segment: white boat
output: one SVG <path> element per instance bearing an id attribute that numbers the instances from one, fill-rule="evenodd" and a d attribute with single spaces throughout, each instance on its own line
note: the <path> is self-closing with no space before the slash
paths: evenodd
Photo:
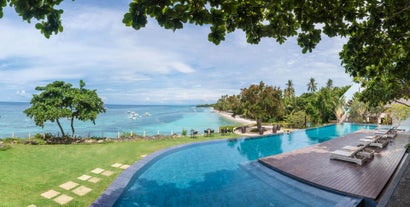
<path id="1" fill-rule="evenodd" d="M 136 119 L 141 118 L 141 114 L 140 116 L 138 113 L 131 111 L 129 111 L 128 114 L 128 118 L 131 119 L 135 120 Z"/>

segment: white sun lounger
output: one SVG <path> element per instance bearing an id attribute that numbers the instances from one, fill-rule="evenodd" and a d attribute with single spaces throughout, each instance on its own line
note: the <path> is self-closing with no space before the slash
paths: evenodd
<path id="1" fill-rule="evenodd" d="M 333 151 L 330 155 L 330 159 L 339 160 L 356 163 L 356 164 L 360 165 L 364 164 L 367 160 L 373 158 L 373 151 L 369 151 L 365 150 L 365 146 L 358 147 L 350 146 L 346 146 L 342 148 L 343 149 Z"/>
<path id="2" fill-rule="evenodd" d="M 392 129 L 384 130 L 378 130 L 374 133 L 377 135 L 379 135 L 383 137 L 384 138 L 395 138 L 397 135 L 398 129 L 396 128 L 390 128 Z"/>
<path id="3" fill-rule="evenodd" d="M 383 147 L 387 146 L 388 142 L 387 140 L 382 138 L 378 136 L 376 138 L 372 138 L 368 137 L 360 139 L 359 142 L 359 146 L 368 146 L 372 147 L 385 148 Z"/>
<path id="4" fill-rule="evenodd" d="M 336 150 L 332 152 L 331 151 L 330 159 L 339 160 L 355 163 L 359 165 L 363 165 L 367 160 L 367 158 L 356 155 L 356 152 L 352 151 L 342 150 Z"/>
<path id="5" fill-rule="evenodd" d="M 367 158 L 373 158 L 374 156 L 374 150 L 372 150 L 366 149 L 366 146 L 345 146 L 341 149 L 344 150 L 357 152 L 358 155 L 363 156 Z"/>

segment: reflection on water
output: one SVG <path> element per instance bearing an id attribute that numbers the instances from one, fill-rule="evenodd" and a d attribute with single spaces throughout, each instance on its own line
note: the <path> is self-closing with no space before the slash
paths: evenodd
<path id="1" fill-rule="evenodd" d="M 374 125 L 363 125 L 357 124 L 343 123 L 345 124 L 340 124 L 330 125 L 323 127 L 316 128 L 304 130 L 305 133 L 308 138 L 313 141 L 318 142 L 323 142 L 346 134 L 353 133 L 353 132 L 361 129 L 365 129 L 367 130 L 376 128 L 376 126 Z"/>
<path id="2" fill-rule="evenodd" d="M 237 147 L 237 151 L 238 150 L 240 154 L 245 156 L 250 160 L 256 160 L 263 157 L 269 156 L 274 154 L 278 154 L 283 152 L 281 147 L 282 143 L 282 139 L 279 138 L 279 137 L 275 137 L 270 139 L 262 138 L 254 138 L 242 140 Z"/>

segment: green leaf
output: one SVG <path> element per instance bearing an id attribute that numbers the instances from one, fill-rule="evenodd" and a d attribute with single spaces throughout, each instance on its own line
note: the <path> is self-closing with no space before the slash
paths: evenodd
<path id="1" fill-rule="evenodd" d="M 35 26 L 36 29 L 42 30 L 43 28 L 43 24 L 41 23 L 37 23 Z"/>

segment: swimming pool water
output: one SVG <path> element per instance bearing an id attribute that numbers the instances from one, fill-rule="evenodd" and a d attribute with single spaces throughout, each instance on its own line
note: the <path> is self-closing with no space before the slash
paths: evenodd
<path id="1" fill-rule="evenodd" d="M 113 206 L 253 206 L 333 206 L 345 197 L 323 191 L 315 192 L 309 186 L 299 187 L 305 185 L 286 178 L 279 179 L 280 175 L 272 176 L 255 166 L 255 159 L 293 150 L 319 143 L 361 129 L 372 129 L 376 126 L 366 125 L 343 124 L 341 125 L 333 125 L 317 128 L 297 131 L 292 133 L 254 138 L 247 138 L 218 141 L 189 145 L 161 155 L 136 172 L 126 188 Z"/>

